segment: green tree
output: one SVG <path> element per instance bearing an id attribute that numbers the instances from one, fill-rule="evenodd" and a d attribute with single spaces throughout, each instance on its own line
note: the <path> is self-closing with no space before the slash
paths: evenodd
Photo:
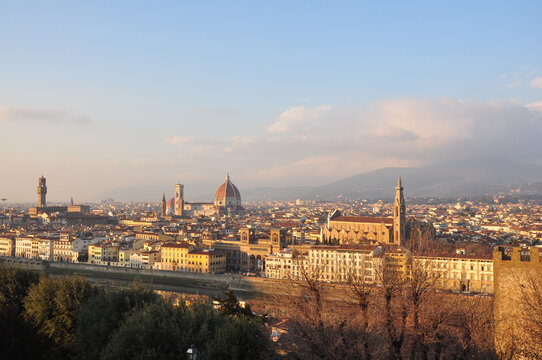
<path id="1" fill-rule="evenodd" d="M 160 302 L 161 299 L 151 290 L 136 285 L 129 289 L 123 289 L 111 291 L 103 291 L 83 305 L 78 316 L 77 326 L 73 348 L 79 359 L 99 359 L 101 353 L 114 331 L 120 327 L 124 317 L 135 309 L 140 309 L 149 304 Z"/>
<path id="2" fill-rule="evenodd" d="M 232 293 L 234 292 L 230 289 L 224 292 L 225 297 L 224 299 L 218 298 L 213 299 L 219 302 L 220 306 L 220 312 L 225 315 L 234 316 L 241 316 L 254 317 L 251 309 L 249 305 L 241 306 L 237 297 Z"/>
<path id="3" fill-rule="evenodd" d="M 112 335 L 110 340 L 105 347 L 102 353 L 101 359 L 106 360 L 129 360 L 133 359 L 140 360 L 151 360 L 158 359 L 163 360 L 184 358 L 186 349 L 186 341 L 183 341 L 182 332 L 182 325 L 176 311 L 171 305 L 156 303 L 148 305 L 141 309 L 136 309 L 122 322 L 120 326 Z"/>
<path id="4" fill-rule="evenodd" d="M 47 351 L 48 345 L 48 341 L 36 332 L 32 325 L 26 321 L 19 313 L 15 305 L 10 305 L 0 304 L 0 359 L 8 359 L 12 360 L 21 359 L 46 359 L 49 352 Z"/>
<path id="5" fill-rule="evenodd" d="M 75 330 L 77 314 L 81 306 L 96 290 L 82 277 L 78 276 L 66 276 L 60 279 L 54 279 L 50 277 L 42 276 L 39 282 L 31 287 L 27 296 L 24 301 L 24 315 L 26 319 L 33 323 L 39 333 L 49 338 L 58 346 L 63 347 L 72 342 L 73 336 Z"/>
<path id="6" fill-rule="evenodd" d="M 9 305 L 15 305 L 15 312 L 20 312 L 23 305 L 23 301 L 27 294 L 31 285 L 36 284 L 39 280 L 39 274 L 36 272 L 10 267 L 6 264 L 0 263 L 0 304 Z"/>
<path id="7" fill-rule="evenodd" d="M 268 336 L 261 324 L 255 319 L 244 317 L 225 318 L 212 338 L 208 339 L 201 352 L 201 360 L 217 360 L 236 359 L 240 360 L 247 359 L 270 359 L 274 357 L 274 352 Z"/>

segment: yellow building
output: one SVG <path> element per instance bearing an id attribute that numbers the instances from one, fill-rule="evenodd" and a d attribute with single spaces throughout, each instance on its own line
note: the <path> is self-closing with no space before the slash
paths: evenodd
<path id="1" fill-rule="evenodd" d="M 103 252 L 101 243 L 97 243 L 95 244 L 89 244 L 88 249 L 88 262 L 92 264 L 97 264 L 101 262 L 102 260 L 102 254 Z"/>
<path id="2" fill-rule="evenodd" d="M 181 243 L 167 243 L 161 246 L 160 253 L 161 251 L 161 270 L 188 270 L 188 252 L 193 249 L 193 246 L 186 242 Z"/>
<path id="3" fill-rule="evenodd" d="M 11 257 L 15 256 L 15 236 L 11 235 L 4 235 L 0 236 L 0 256 L 6 256 Z"/>
<path id="4" fill-rule="evenodd" d="M 119 246 L 109 243 L 103 242 L 93 244 L 88 245 L 88 262 L 92 264 L 107 264 L 111 262 L 118 262 L 119 258 Z"/>
<path id="5" fill-rule="evenodd" d="M 200 273 L 222 273 L 226 271 L 226 255 L 223 251 L 207 250 L 194 250 L 189 252 L 187 258 L 188 262 L 188 266 L 187 271 L 191 272 Z"/>
<path id="6" fill-rule="evenodd" d="M 411 261 L 412 261 L 409 251 L 398 246 L 390 245 L 385 248 L 382 261 L 382 266 L 380 270 L 380 281 L 404 281 L 408 279 L 411 274 Z"/>

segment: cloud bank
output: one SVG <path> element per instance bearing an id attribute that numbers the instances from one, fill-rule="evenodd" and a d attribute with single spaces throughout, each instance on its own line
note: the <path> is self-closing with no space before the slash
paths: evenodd
<path id="1" fill-rule="evenodd" d="M 58 123 L 63 123 L 86 124 L 90 123 L 92 121 L 87 117 L 70 114 L 64 111 L 55 110 L 33 109 L 29 109 L 0 106 L 0 121 L 11 122 L 35 122 Z"/>
<path id="2" fill-rule="evenodd" d="M 295 176 L 299 178 L 306 177 L 340 177 L 388 166 L 420 166 L 436 162 L 466 159 L 470 157 L 479 157 L 503 159 L 525 162 L 539 162 L 542 151 L 542 106 L 538 103 L 523 105 L 506 101 L 490 102 L 486 103 L 448 98 L 435 99 L 398 98 L 379 101 L 368 107 L 340 107 L 328 105 L 313 107 L 296 107 L 285 110 L 267 129 L 266 143 L 260 146 L 258 154 L 273 153 L 275 157 L 268 162 L 280 159 L 279 164 L 254 172 L 251 176 L 255 178 Z"/>
<path id="3" fill-rule="evenodd" d="M 171 137 L 167 137 L 165 138 L 165 142 L 171 145 L 183 145 L 188 144 L 194 141 L 196 137 L 192 136 L 175 136 Z"/>
<path id="4" fill-rule="evenodd" d="M 538 77 L 534 79 L 533 79 L 530 84 L 532 87 L 542 89 L 542 77 Z"/>

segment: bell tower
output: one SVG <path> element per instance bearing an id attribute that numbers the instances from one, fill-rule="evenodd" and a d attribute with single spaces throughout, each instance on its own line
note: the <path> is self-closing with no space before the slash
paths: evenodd
<path id="1" fill-rule="evenodd" d="M 249 228 L 241 228 L 239 231 L 241 244 L 249 244 L 251 240 L 251 229 Z"/>
<path id="2" fill-rule="evenodd" d="M 161 215 L 163 218 L 166 214 L 166 204 L 165 193 L 163 193 L 163 196 L 161 202 Z"/>
<path id="3" fill-rule="evenodd" d="M 179 183 L 175 185 L 175 187 L 174 214 L 178 216 L 183 216 L 184 200 L 183 189 L 184 191 L 184 185 Z"/>
<path id="4" fill-rule="evenodd" d="M 393 227 L 394 231 L 393 239 L 393 243 L 401 245 L 405 241 L 405 237 L 406 209 L 405 202 L 403 194 L 403 188 L 401 178 L 399 175 L 398 180 L 394 204 L 394 211 L 393 215 L 394 225 Z"/>
<path id="5" fill-rule="evenodd" d="M 47 189 L 46 182 L 46 178 L 42 175 L 38 180 L 37 195 L 38 193 L 38 207 L 45 207 L 46 205 L 46 197 Z"/>

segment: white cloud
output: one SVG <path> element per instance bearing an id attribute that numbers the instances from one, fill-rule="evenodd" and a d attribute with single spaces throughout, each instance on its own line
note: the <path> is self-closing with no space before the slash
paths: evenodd
<path id="1" fill-rule="evenodd" d="M 437 162 L 478 157 L 536 162 L 542 149 L 542 101 L 525 105 L 511 101 L 483 102 L 446 98 L 435 99 L 399 98 L 378 101 L 369 106 L 347 107 L 326 105 L 311 107 L 292 107 L 278 113 L 275 123 L 269 128 L 263 126 L 258 132 L 256 122 L 251 133 L 246 133 L 247 127 L 237 129 L 237 136 L 211 137 L 175 136 L 164 140 L 173 145 L 191 144 L 179 151 L 159 157 L 154 154 L 146 154 L 144 159 L 133 158 L 123 159 L 119 169 L 147 174 L 150 169 L 166 176 L 186 171 L 198 172 L 200 179 L 222 178 L 223 169 L 234 169 L 240 186 L 259 186 L 318 185 L 359 173 L 390 166 L 422 166 Z"/>
<path id="2" fill-rule="evenodd" d="M 537 111 L 541 113 L 542 113 L 542 101 L 538 101 L 536 102 L 530 103 L 525 106 L 532 111 Z"/>
<path id="3" fill-rule="evenodd" d="M 530 83 L 530 84 L 532 87 L 542 89 L 542 77 L 536 77 L 538 78 L 534 78 Z"/>
<path id="4" fill-rule="evenodd" d="M 519 87 L 522 83 L 522 81 L 520 80 L 512 82 L 506 84 L 507 87 L 510 88 L 515 88 Z"/>
<path id="5" fill-rule="evenodd" d="M 248 154 L 268 167 L 251 173 L 251 177 L 265 180 L 266 176 L 277 179 L 311 177 L 325 178 L 346 176 L 387 166 L 420 166 L 442 161 L 479 157 L 515 160 L 524 162 L 535 161 L 542 151 L 542 143 L 538 140 L 542 135 L 542 106 L 539 102 L 526 105 L 507 101 L 491 102 L 482 102 L 445 98 L 432 100 L 426 99 L 398 98 L 379 101 L 368 107 L 333 107 L 326 104 L 325 111 L 317 111 L 321 107 L 309 108 L 300 107 L 288 109 L 280 115 L 277 122 L 268 131 L 269 135 L 257 144 Z"/>
<path id="6" fill-rule="evenodd" d="M 64 111 L 58 110 L 35 109 L 19 108 L 0 106 L 0 121 L 21 122 L 44 122 L 51 123 L 64 122 L 78 124 L 86 124 L 92 121 L 87 117 L 70 114 Z"/>
<path id="7" fill-rule="evenodd" d="M 169 137 L 165 138 L 166 143 L 170 144 L 171 145 L 184 145 L 192 142 L 196 139 L 195 138 L 194 136 L 172 136 L 174 137 Z"/>
<path id="8" fill-rule="evenodd" d="M 287 132 L 302 124 L 311 123 L 330 111 L 333 107 L 330 105 L 323 105 L 321 106 L 309 108 L 302 106 L 291 107 L 278 116 L 278 120 L 267 128 L 268 133 L 275 134 Z"/>

